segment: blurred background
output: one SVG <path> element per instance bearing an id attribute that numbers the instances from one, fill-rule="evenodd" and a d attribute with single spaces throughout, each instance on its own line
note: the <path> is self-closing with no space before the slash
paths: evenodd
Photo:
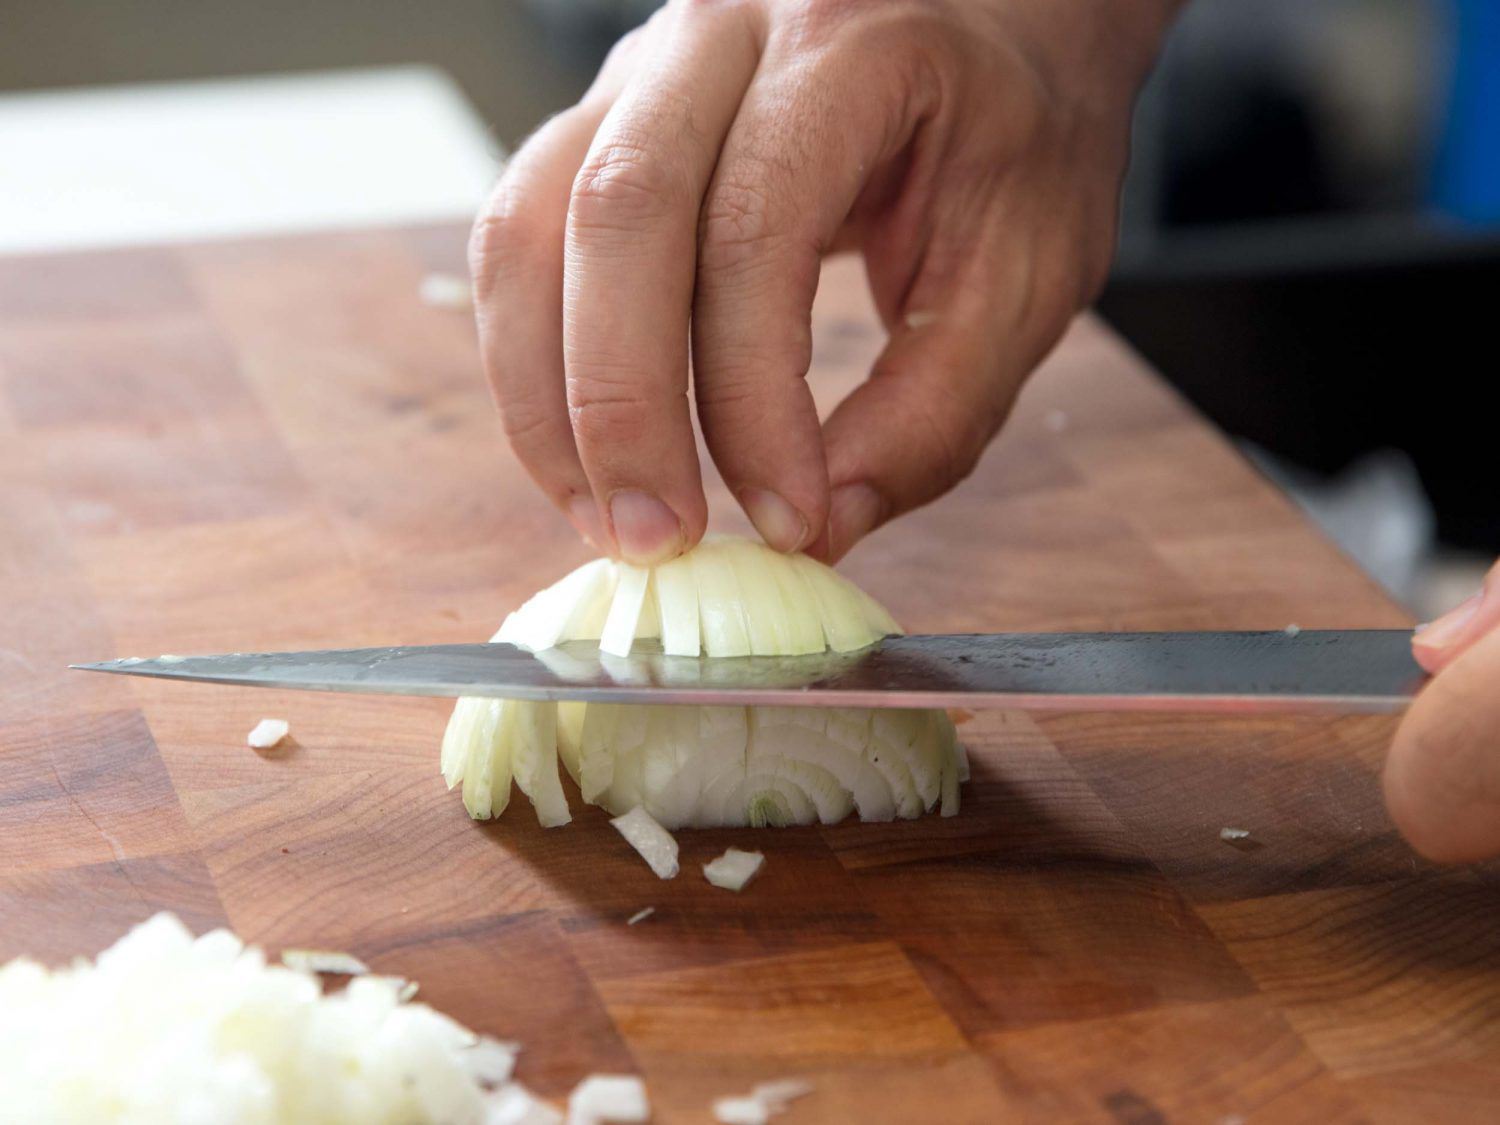
<path id="1" fill-rule="evenodd" d="M 1140 106 L 1117 265 L 1099 308 L 1112 323 L 1397 596 L 1426 618 L 1467 596 L 1500 546 L 1500 505 L 1495 499 L 1497 432 L 1479 402 L 1498 369 L 1482 335 L 1500 287 L 1500 4 L 1495 0 L 1194 0 L 1178 25 Z M 492 180 L 502 151 L 582 92 L 610 44 L 657 5 L 649 0 L 273 0 L 5 0 L 0 47 L 0 254 L 338 226 L 457 218 L 471 213 Z"/>

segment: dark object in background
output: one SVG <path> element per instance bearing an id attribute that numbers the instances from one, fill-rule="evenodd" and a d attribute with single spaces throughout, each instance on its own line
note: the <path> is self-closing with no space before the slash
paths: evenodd
<path id="1" fill-rule="evenodd" d="M 1331 211 L 1337 206 L 1314 121 L 1305 101 L 1270 75 L 1250 73 L 1235 82 L 1215 81 L 1209 88 L 1192 90 L 1197 106 L 1194 116 L 1212 118 L 1212 129 L 1194 131 L 1180 114 L 1169 118 L 1162 143 L 1168 155 L 1163 176 L 1160 220 L 1170 228 L 1257 218 L 1293 216 Z"/>
<path id="2" fill-rule="evenodd" d="M 1106 318 L 1218 425 L 1308 468 L 1331 475 L 1364 453 L 1388 445 L 1410 453 L 1436 510 L 1439 538 L 1453 546 L 1500 553 L 1500 504 L 1494 489 L 1500 445 L 1492 408 L 1481 407 L 1500 381 L 1494 320 L 1500 289 L 1500 230 L 1484 236 L 1406 220 L 1343 218 L 1182 233 L 1162 239 L 1145 258 L 1122 258 L 1098 306 Z"/>
<path id="3" fill-rule="evenodd" d="M 1439 538 L 1450 545 L 1500 553 L 1500 505 L 1492 488 L 1500 439 L 1477 405 L 1500 372 L 1490 323 L 1500 290 L 1500 227 L 1478 225 L 1500 211 L 1494 95 L 1500 87 L 1500 4 L 1493 0 L 1390 0 L 1380 5 L 1331 0 L 1199 0 L 1183 15 L 1137 114 L 1134 162 L 1127 182 L 1120 254 L 1099 308 L 1118 329 L 1220 426 L 1305 469 L 1330 476 L 1376 448 L 1395 447 L 1411 456 L 1434 507 Z"/>

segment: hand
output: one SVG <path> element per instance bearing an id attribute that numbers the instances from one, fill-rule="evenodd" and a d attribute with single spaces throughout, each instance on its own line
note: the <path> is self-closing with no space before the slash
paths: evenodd
<path id="1" fill-rule="evenodd" d="M 515 452 L 543 490 L 597 546 L 639 563 L 663 560 L 698 542 L 708 519 L 687 396 L 691 350 L 694 394 L 706 444 L 727 485 L 770 545 L 834 559 L 883 521 L 940 495 L 966 475 L 1007 413 L 1021 382 L 1101 284 L 1114 246 L 1115 212 L 1133 98 L 1176 0 L 675 0 L 616 47 L 583 101 L 550 120 L 516 152 L 476 225 L 470 248 L 485 363 Z M 837 249 L 861 250 L 889 342 L 868 380 L 821 427 L 804 378 L 811 358 L 810 311 L 822 256 Z"/>
<path id="2" fill-rule="evenodd" d="M 1418 697 L 1398 728 L 1385 768 L 1384 783 L 1387 802 L 1394 821 L 1419 852 L 1432 859 L 1447 862 L 1469 862 L 1500 854 L 1500 566 L 1500 562 L 1488 573 L 1482 591 L 1414 636 L 1414 652 L 1421 665 L 1436 676 Z"/>

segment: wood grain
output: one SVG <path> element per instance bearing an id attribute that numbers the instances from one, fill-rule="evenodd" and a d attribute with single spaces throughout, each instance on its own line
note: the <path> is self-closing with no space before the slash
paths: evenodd
<path id="1" fill-rule="evenodd" d="M 519 1076 L 555 1096 L 590 1070 L 640 1070 L 664 1122 L 705 1122 L 711 1100 L 772 1077 L 806 1073 L 818 1087 L 781 1120 L 797 1122 L 1493 1121 L 1500 1116 L 1500 880 L 1494 867 L 1445 873 L 1415 859 L 1383 814 L 1377 779 L 1391 720 L 1008 714 L 959 716 L 975 769 L 958 818 L 757 833 L 768 869 L 742 896 L 708 886 L 697 868 L 745 832 L 682 832 L 683 876 L 662 883 L 574 793 L 575 824 L 545 832 L 522 801 L 498 824 L 472 824 L 436 772 L 443 703 L 151 684 L 66 673 L 66 662 L 145 653 L 481 639 L 523 597 L 588 556 L 509 459 L 480 378 L 469 320 L 416 300 L 424 271 L 462 268 L 462 231 L 426 228 L 0 261 L 0 958 L 26 950 L 55 961 L 99 948 L 156 909 L 174 909 L 199 928 L 226 923 L 267 947 L 335 945 L 421 983 L 423 997 L 481 1031 L 525 1042 Z M 1083 318 L 1022 396 L 1009 428 L 963 487 L 859 547 L 846 568 L 914 630 L 1402 626 L 1408 618 L 1096 322 Z M 819 295 L 813 389 L 825 410 L 862 376 L 881 343 L 856 271 L 832 265 Z M 251 753 L 243 735 L 266 714 L 289 718 L 294 736 L 273 754 Z M 720 527 L 745 528 L 710 474 L 711 503 Z M 1218 839 L 1225 825 L 1252 831 L 1245 849 Z"/>

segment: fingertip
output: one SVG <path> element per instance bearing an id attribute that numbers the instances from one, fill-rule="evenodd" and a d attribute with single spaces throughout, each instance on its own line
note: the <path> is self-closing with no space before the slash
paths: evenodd
<path id="1" fill-rule="evenodd" d="M 1451 660 L 1451 656 L 1443 648 L 1423 643 L 1420 632 L 1413 637 L 1412 650 L 1413 657 L 1422 669 L 1430 674 L 1436 674 Z"/>
<path id="2" fill-rule="evenodd" d="M 640 566 L 658 565 L 682 554 L 688 544 L 688 533 L 683 521 L 674 510 L 657 497 L 640 490 L 622 489 L 611 496 L 609 503 L 610 523 L 618 553 L 624 561 Z"/>
<path id="3" fill-rule="evenodd" d="M 781 495 L 769 489 L 754 487 L 740 489 L 737 497 L 744 511 L 764 541 L 775 550 L 789 554 L 801 550 L 812 537 L 811 532 L 812 524 L 804 513 Z"/>

